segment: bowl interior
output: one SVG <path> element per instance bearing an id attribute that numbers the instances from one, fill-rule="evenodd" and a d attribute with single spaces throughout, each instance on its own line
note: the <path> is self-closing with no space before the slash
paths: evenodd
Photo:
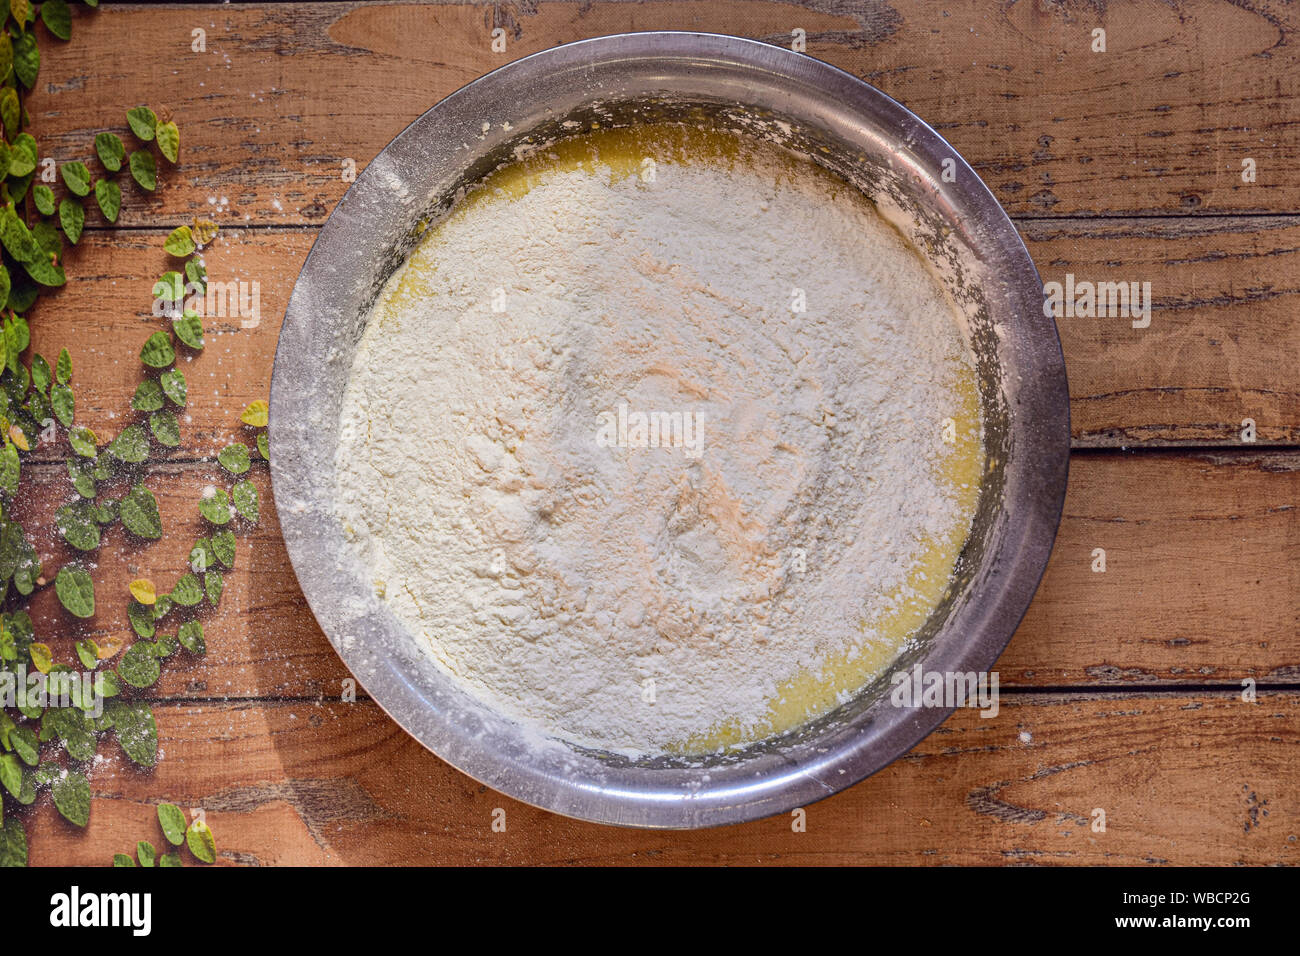
<path id="1" fill-rule="evenodd" d="M 306 595 L 328 637 L 367 690 L 406 729 L 446 760 L 492 787 L 549 810 L 604 822 L 649 826 L 707 826 L 776 813 L 837 791 L 885 765 L 922 739 L 949 711 L 894 707 L 889 676 L 920 663 L 927 672 L 987 672 L 1020 619 L 1046 563 L 1063 498 L 1068 437 L 1064 368 L 1054 325 L 1042 313 L 1041 284 L 1015 230 L 976 175 L 940 137 L 896 103 L 846 74 L 797 54 L 750 41 L 696 34 L 633 34 L 568 45 L 497 70 L 439 104 L 390 144 L 359 178 L 324 228 L 298 281 L 281 333 L 272 386 L 272 471 L 286 543 Z M 633 759 L 541 737 L 491 711 L 440 672 L 369 589 L 364 569 L 355 565 L 331 507 L 339 406 L 367 312 L 377 293 L 427 229 L 476 181 L 519 155 L 584 129 L 670 121 L 733 130 L 808 155 L 866 193 L 930 261 L 969 320 L 980 390 L 988 464 L 971 534 L 957 564 L 952 588 L 893 667 L 843 706 L 793 731 L 722 754 Z"/>

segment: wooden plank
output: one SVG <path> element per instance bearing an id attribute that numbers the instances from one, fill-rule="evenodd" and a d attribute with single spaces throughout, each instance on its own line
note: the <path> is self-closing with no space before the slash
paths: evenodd
<path id="1" fill-rule="evenodd" d="M 26 816 L 33 861 L 101 866 L 142 838 L 160 843 L 154 804 L 164 800 L 204 811 L 216 837 L 221 863 L 232 864 L 684 864 L 1297 864 L 1300 788 L 1293 766 L 1300 741 L 1300 694 L 1276 693 L 1245 704 L 1234 695 L 1081 697 L 1003 696 L 998 716 L 985 719 L 972 710 L 959 711 L 909 755 L 855 787 L 807 809 L 806 832 L 794 833 L 788 815 L 724 829 L 690 832 L 634 831 L 580 823 L 526 807 L 472 781 L 424 750 L 372 705 L 310 702 L 179 704 L 156 708 L 164 759 L 148 774 L 126 767 L 114 743 L 101 746 L 105 760 L 91 771 L 93 801 L 90 826 L 82 832 L 58 819 L 45 796 Z M 505 833 L 492 830 L 493 812 L 505 810 Z M 1105 832 L 1093 829 L 1103 810 Z"/>
<path id="2" fill-rule="evenodd" d="M 1247 677 L 1263 685 L 1293 685 L 1300 679 L 1300 516 L 1300 452 L 1252 455 L 1076 455 L 1062 525 L 1048 571 L 1025 620 L 997 665 L 1003 686 L 1024 688 L 1169 685 L 1237 687 Z M 206 617 L 208 654 L 199 660 L 182 651 L 165 663 L 163 679 L 152 693 L 165 698 L 339 697 L 347 673 L 307 609 L 281 540 L 263 466 L 253 477 L 263 494 L 261 524 L 242 544 L 219 609 Z M 189 547 L 204 527 L 194 508 L 205 484 L 224 480 L 212 465 L 161 466 L 146 483 L 157 493 L 168 532 L 156 546 L 124 546 L 121 528 L 112 529 L 97 558 L 97 615 L 87 624 L 73 624 L 48 588 L 34 596 L 31 607 L 38 634 L 55 648 L 56 658 L 74 662 L 72 643 L 84 633 L 102 642 L 129 640 L 126 585 L 140 575 L 168 588 L 183 569 Z M 75 553 L 58 541 L 51 527 L 54 508 L 74 494 L 56 466 L 43 466 L 17 511 L 53 570 Z M 1106 571 L 1095 572 L 1097 548 L 1105 549 Z"/>
<path id="3" fill-rule="evenodd" d="M 977 169 L 1011 213 L 1026 215 L 1285 212 L 1300 204 L 1300 184 L 1288 172 L 1300 129 L 1300 86 L 1295 37 L 1300 16 L 1289 4 L 1188 0 L 1175 7 L 1153 0 L 1107 6 L 925 0 L 798 6 L 773 0 L 733 0 L 638 2 L 548 0 L 539 4 L 256 4 L 216 7 L 112 5 L 96 12 L 76 9 L 72 43 L 44 46 L 40 86 L 28 102 L 39 140 L 56 159 L 90 159 L 92 135 L 138 100 L 170 109 L 182 127 L 184 167 L 158 195 L 145 198 L 128 188 L 123 223 L 184 222 L 207 197 L 234 219 L 293 224 L 320 223 L 347 187 L 341 176 L 345 159 L 363 167 L 396 133 L 444 96 L 500 64 L 567 41 L 632 30 L 679 29 L 740 33 L 787 46 L 795 29 L 807 31 L 807 52 L 865 78 L 933 124 Z M 490 30 L 505 30 L 506 52 L 492 52 Z M 114 49 L 112 68 L 86 54 L 91 49 Z M 1106 30 L 1106 53 L 1092 52 L 1095 28 Z M 1256 161 L 1256 182 L 1241 181 L 1245 158 Z M 193 50 L 193 30 L 205 30 L 203 52 Z"/>
<path id="4" fill-rule="evenodd" d="M 1300 305 L 1300 219 L 1293 216 L 1209 219 L 1115 219 L 1027 222 L 1019 225 L 1044 282 L 1068 281 L 1150 283 L 1151 311 L 1148 328 L 1135 328 L 1141 317 L 1057 318 L 1070 383 L 1072 431 L 1076 448 L 1216 444 L 1242 447 L 1243 421 L 1255 422 L 1256 442 L 1293 444 L 1300 440 Z"/>
<path id="5" fill-rule="evenodd" d="M 1021 227 L 1044 280 L 1149 281 L 1154 304 L 1150 327 L 1136 330 L 1126 318 L 1063 318 L 1058 322 L 1070 380 L 1072 424 L 1076 447 L 1240 445 L 1243 419 L 1255 420 L 1258 444 L 1300 443 L 1300 362 L 1278 358 L 1300 355 L 1300 324 L 1293 320 L 1300 298 L 1300 220 L 1286 217 L 1228 218 L 1204 220 L 1170 219 L 1035 221 Z M 32 314 L 34 349 L 52 359 L 66 345 L 75 361 L 79 419 L 100 434 L 114 435 L 143 370 L 135 354 L 146 337 L 165 323 L 151 314 L 152 281 L 173 263 L 161 248 L 163 231 L 92 232 L 66 254 L 70 285 L 41 303 Z M 184 350 L 193 396 L 180 457 L 211 455 L 239 435 L 238 414 L 249 401 L 267 397 L 276 342 L 286 303 L 316 232 L 310 229 L 251 230 L 227 227 L 205 254 L 212 281 L 242 284 L 249 315 L 256 289 L 257 319 L 240 317 L 224 296 L 213 303 L 226 313 L 207 318 L 208 346 L 199 356 Z M 37 452 L 46 461 L 67 455 L 61 447 Z"/>

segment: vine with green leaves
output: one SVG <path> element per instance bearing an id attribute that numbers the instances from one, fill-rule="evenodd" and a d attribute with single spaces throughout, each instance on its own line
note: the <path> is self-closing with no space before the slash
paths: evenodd
<path id="1" fill-rule="evenodd" d="M 254 450 L 266 459 L 267 403 L 254 401 L 241 417 L 253 446 L 238 441 L 223 450 L 217 460 L 233 482 L 229 488 L 208 487 L 196 506 L 210 533 L 193 543 L 188 566 L 165 592 L 144 577 L 130 582 L 127 619 L 120 632 L 136 639 L 80 637 L 73 647 L 81 673 L 38 638 L 27 605 L 35 591 L 52 585 L 71 627 L 96 615 L 93 559 L 115 524 L 133 541 L 157 541 L 165 533 L 156 497 L 145 483 L 150 459 L 180 446 L 178 411 L 188 404 L 187 382 L 177 357 L 205 347 L 201 305 L 208 286 L 201 250 L 217 236 L 216 223 L 200 219 L 171 231 L 163 247 L 177 262 L 153 284 L 154 314 L 170 322 L 149 335 L 139 351 L 144 377 L 133 395 L 128 425 L 107 442 L 77 420 L 71 355 L 62 348 L 53 365 L 39 353 L 25 360 L 31 337 L 27 318 L 45 294 L 65 284 L 64 244 L 81 240 L 90 193 L 106 223 L 116 223 L 123 200 L 118 178 L 124 167 L 142 190 L 152 193 L 158 186 L 154 149 L 171 165 L 179 160 L 180 136 L 176 123 L 141 105 L 126 113 L 132 152 L 117 133 L 105 129 L 92 143 L 98 174 L 82 161 L 42 159 L 21 98 L 35 85 L 40 59 L 36 22 L 62 42 L 70 38 L 72 15 L 65 0 L 0 0 L 0 203 L 0 307 L 3 366 L 0 375 L 0 664 L 0 866 L 27 864 L 26 810 L 46 793 L 61 816 L 81 828 L 90 822 L 91 789 L 86 767 L 97 757 L 101 736 L 112 735 L 131 763 L 151 768 L 158 759 L 157 724 L 144 692 L 160 679 L 162 661 L 181 650 L 198 657 L 207 651 L 201 613 L 219 603 L 226 575 L 235 564 L 237 530 L 259 520 L 258 492 L 248 477 Z M 75 555 L 50 576 L 35 545 L 15 513 L 26 458 L 37 447 L 67 445 L 68 498 L 55 514 L 55 531 Z M 163 802 L 157 810 L 165 838 L 177 847 L 183 838 L 197 861 L 214 862 L 215 842 L 201 814 L 186 827 L 181 810 Z M 179 853 L 158 854 L 147 840 L 136 845 L 140 865 L 180 865 Z M 115 865 L 132 865 L 132 859 L 118 853 Z"/>

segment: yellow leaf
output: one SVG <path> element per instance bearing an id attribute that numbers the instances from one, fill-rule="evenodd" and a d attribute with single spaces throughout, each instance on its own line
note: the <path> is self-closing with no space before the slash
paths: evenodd
<path id="1" fill-rule="evenodd" d="M 218 231 L 218 226 L 214 221 L 205 219 L 196 219 L 193 221 L 192 230 L 192 235 L 195 241 L 200 245 L 206 245 L 214 239 Z"/>
<path id="2" fill-rule="evenodd" d="M 30 451 L 30 445 L 24 432 L 16 425 L 11 425 L 8 431 L 9 436 L 15 446 L 22 451 Z"/>
<path id="3" fill-rule="evenodd" d="M 131 595 L 140 603 L 146 605 L 152 605 L 156 603 L 157 597 L 155 586 L 151 580 L 140 578 L 131 582 L 129 588 Z"/>
<path id="4" fill-rule="evenodd" d="M 263 400 L 255 400 L 247 406 L 241 416 L 241 421 L 248 425 L 256 427 L 267 427 L 269 411 L 267 402 Z"/>
<path id="5" fill-rule="evenodd" d="M 124 641 L 122 637 L 116 635 L 112 635 L 103 639 L 102 641 L 95 642 L 97 657 L 101 660 L 109 659 L 115 656 L 120 652 L 124 645 Z"/>
<path id="6" fill-rule="evenodd" d="M 51 651 L 47 644 L 41 643 L 32 643 L 29 648 L 31 657 L 34 665 L 42 674 L 49 674 L 53 664 Z"/>

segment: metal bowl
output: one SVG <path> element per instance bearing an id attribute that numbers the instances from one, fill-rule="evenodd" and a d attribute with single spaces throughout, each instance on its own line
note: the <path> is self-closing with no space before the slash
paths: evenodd
<path id="1" fill-rule="evenodd" d="M 408 733 L 462 772 L 516 799 L 568 816 L 623 826 L 696 828 L 746 821 L 808 804 L 854 784 L 908 751 L 947 717 L 951 709 L 895 707 L 884 677 L 837 710 L 796 730 L 723 755 L 635 760 L 552 741 L 545 743 L 477 700 L 439 670 L 371 591 L 331 509 L 341 400 L 369 305 L 433 218 L 448 207 L 458 192 L 530 144 L 545 143 L 576 127 L 672 120 L 737 128 L 805 153 L 862 189 L 884 210 L 900 212 L 909 238 L 929 257 L 972 320 L 989 466 L 970 538 L 959 560 L 955 585 L 894 669 L 947 673 L 988 672 L 1016 628 L 1039 582 L 1053 544 L 1066 486 L 1069 433 L 1066 373 L 1054 322 L 1044 315 L 1041 281 L 1015 229 L 978 176 L 934 130 L 890 98 L 852 76 L 819 61 L 771 45 L 727 36 L 669 32 L 609 36 L 558 47 L 506 65 L 445 98 L 394 139 L 361 174 L 323 227 L 298 280 L 280 333 L 271 389 L 272 478 L 285 542 L 303 590 L 326 636 L 365 689 Z"/>

